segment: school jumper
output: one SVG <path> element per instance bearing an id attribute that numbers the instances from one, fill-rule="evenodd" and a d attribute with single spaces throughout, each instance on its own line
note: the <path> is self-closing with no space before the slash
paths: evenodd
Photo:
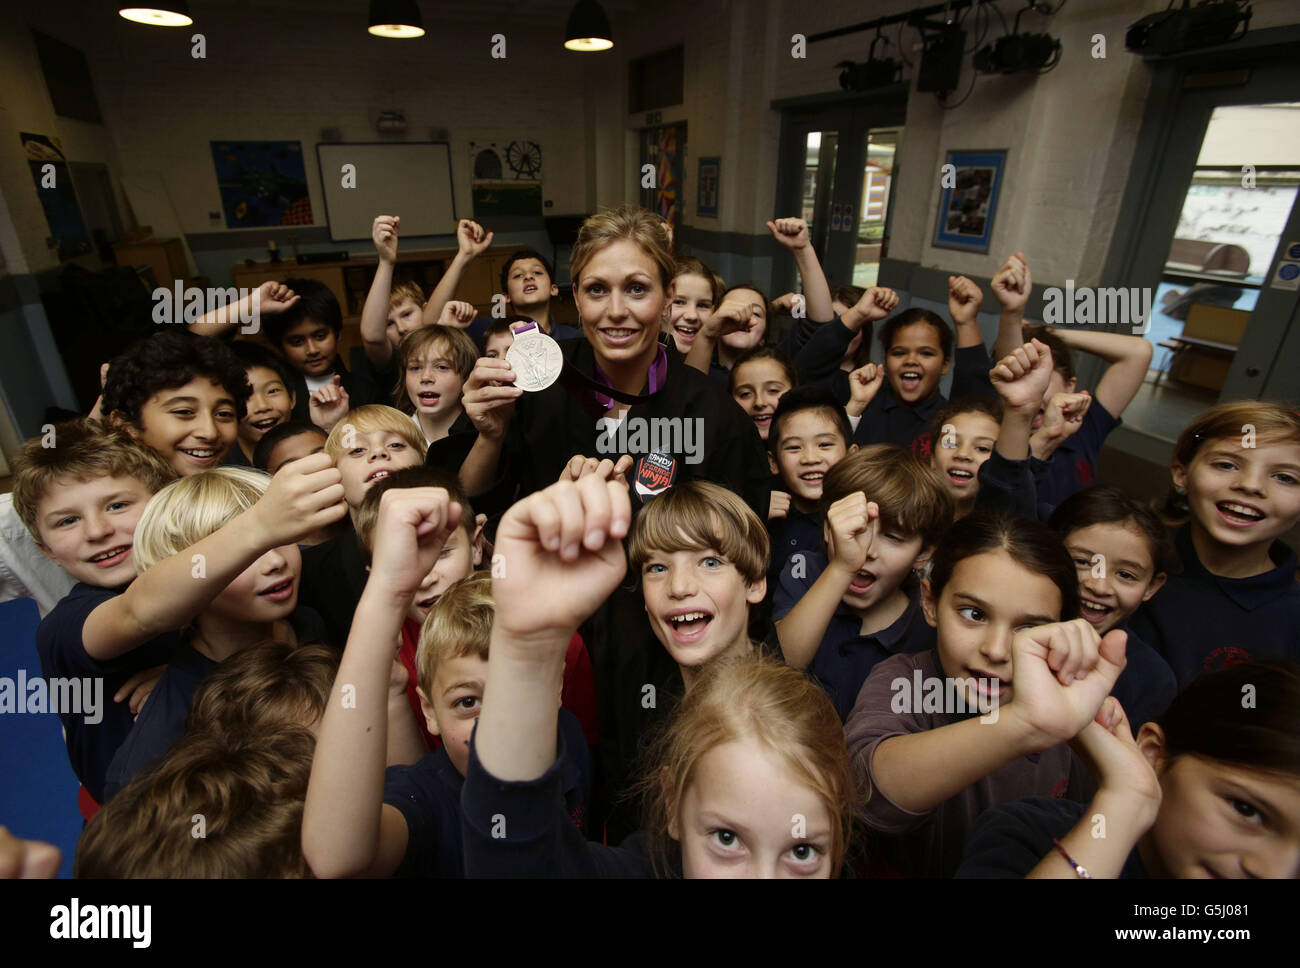
<path id="1" fill-rule="evenodd" d="M 342 651 L 346 644 L 353 616 L 365 586 L 368 573 L 364 556 L 349 517 L 345 517 L 339 534 L 318 545 L 302 549 L 302 569 L 298 602 L 316 611 L 325 622 L 326 635 L 323 641 Z"/>
<path id="2" fill-rule="evenodd" d="M 926 622 L 920 606 L 918 583 L 910 576 L 902 586 L 910 601 L 902 614 L 886 628 L 865 635 L 861 633 L 862 619 L 841 602 L 829 622 L 817 651 L 807 671 L 829 695 L 842 721 L 852 712 L 862 686 L 876 665 L 891 656 L 933 649 L 935 642 L 934 629 Z M 773 622 L 783 619 L 799 602 L 829 565 L 825 552 L 807 552 L 803 561 L 792 560 L 782 571 L 773 602 Z"/>
<path id="3" fill-rule="evenodd" d="M 1053 840 L 1063 839 L 1085 814 L 1088 805 L 1075 801 L 1034 796 L 993 806 L 975 819 L 967 839 L 964 857 L 954 876 L 961 879 L 988 878 L 1025 878 L 1045 858 L 1057 851 Z M 1129 855 L 1119 875 L 1119 879 L 1146 879 L 1148 875 L 1136 845 Z"/>
<path id="4" fill-rule="evenodd" d="M 911 812 L 892 802 L 878 786 L 872 765 L 878 745 L 891 737 L 923 732 L 979 715 L 978 710 L 967 714 L 919 711 L 894 712 L 892 706 L 905 687 L 906 707 L 914 706 L 913 677 L 918 670 L 923 680 L 946 678 L 935 649 L 920 653 L 896 655 L 878 664 L 864 684 L 845 728 L 848 750 L 859 789 L 872 791 L 861 815 L 870 830 L 895 838 L 899 864 L 906 876 L 951 877 L 960 862 L 965 839 L 975 817 L 994 804 L 1036 795 L 1082 799 L 1086 785 L 1083 768 L 1065 744 L 1019 757 L 978 780 L 928 812 Z"/>
<path id="5" fill-rule="evenodd" d="M 113 697 L 129 678 L 144 669 L 167 664 L 181 641 L 177 633 L 165 633 L 111 660 L 97 660 L 88 655 L 82 642 L 85 621 L 98 606 L 122 594 L 124 589 L 109 589 L 78 582 L 44 619 L 36 631 L 36 647 L 41 665 L 41 672 L 48 682 L 51 678 L 103 679 L 102 720 L 94 725 L 87 724 L 85 715 L 74 712 L 59 712 L 72 771 L 97 803 L 103 803 L 105 780 L 113 757 L 132 730 L 133 718 L 129 702 L 114 702 Z M 84 710 L 87 699 L 83 681 L 82 700 Z"/>
<path id="6" fill-rule="evenodd" d="M 1227 578 L 1211 574 L 1198 559 L 1191 535 L 1190 523 L 1177 530 L 1173 541 L 1183 567 L 1182 574 L 1171 575 L 1163 588 L 1131 617 L 1129 625 L 1169 663 L 1181 689 L 1202 672 L 1249 661 L 1300 660 L 1300 585 L 1296 583 L 1297 553 L 1280 540 L 1274 541 L 1269 553 L 1275 568 L 1250 578 Z"/>
<path id="7" fill-rule="evenodd" d="M 111 798 L 134 777 L 160 760 L 183 734 L 195 692 L 200 684 L 219 664 L 193 647 L 192 634 L 185 635 L 140 712 L 134 726 L 112 760 L 105 783 L 105 795 Z M 319 642 L 324 632 L 324 626 L 319 616 L 310 609 L 300 606 L 287 618 L 300 644 Z"/>
<path id="8" fill-rule="evenodd" d="M 542 877 L 651 877 L 651 867 L 638 837 L 618 848 L 587 840 L 572 821 L 565 794 L 566 778 L 572 775 L 571 758 L 579 755 L 577 741 L 562 731 L 557 740 L 557 760 L 537 779 L 530 781 L 502 781 L 492 776 L 482 767 L 472 738 L 469 760 L 461 794 L 461 805 L 465 876 L 477 878 Z"/>
<path id="9" fill-rule="evenodd" d="M 465 876 L 466 871 L 462 827 L 462 796 L 465 780 L 456 769 L 444 748 L 440 747 L 414 764 L 387 767 L 382 801 L 401 812 L 407 827 L 407 846 L 395 877 L 457 878 Z M 565 825 L 572 828 L 580 841 L 590 778 L 590 761 L 579 723 L 570 713 L 561 709 L 557 729 L 557 744 L 572 753 L 557 761 L 559 768 L 557 779 Z M 515 817 L 506 817 L 505 831 L 508 835 Z"/>
<path id="10" fill-rule="evenodd" d="M 1096 483 L 1096 468 L 1101 449 L 1108 435 L 1123 421 L 1109 412 L 1094 398 L 1077 431 L 1060 444 L 1048 461 L 1036 461 L 1034 466 L 1040 514 L 1043 518 L 1050 517 L 1051 510 L 1075 493 Z"/>

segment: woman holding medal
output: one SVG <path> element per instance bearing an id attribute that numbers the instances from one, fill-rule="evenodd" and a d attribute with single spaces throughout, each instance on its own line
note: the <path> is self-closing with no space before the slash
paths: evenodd
<path id="1" fill-rule="evenodd" d="M 660 344 L 659 337 L 669 310 L 668 291 L 675 265 L 666 233 L 656 216 L 642 208 L 624 207 L 592 216 L 583 225 L 571 257 L 571 276 L 585 339 L 556 343 L 534 325 L 515 328 L 515 342 L 504 359 L 481 358 L 465 385 L 463 405 L 478 434 L 459 471 L 461 482 L 477 505 L 490 514 L 566 475 L 572 457 L 630 456 L 633 467 L 627 472 L 634 508 L 681 480 L 704 479 L 723 485 L 743 497 L 758 513 L 766 513 L 771 477 L 762 443 L 753 423 L 723 391 Z"/>

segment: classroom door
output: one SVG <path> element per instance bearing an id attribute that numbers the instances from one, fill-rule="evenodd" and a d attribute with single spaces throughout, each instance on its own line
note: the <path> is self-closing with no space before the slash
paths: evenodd
<path id="1" fill-rule="evenodd" d="M 848 284 L 866 287 L 876 283 L 880 264 L 888 251 L 896 152 L 901 136 L 905 102 L 844 102 L 816 106 L 792 105 L 784 111 L 776 209 L 778 215 L 799 214 L 809 222 L 811 239 L 832 289 Z M 793 259 L 783 252 L 774 268 L 774 292 L 795 287 Z"/>

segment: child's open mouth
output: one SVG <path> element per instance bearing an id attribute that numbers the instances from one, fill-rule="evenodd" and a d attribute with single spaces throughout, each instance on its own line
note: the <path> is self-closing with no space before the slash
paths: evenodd
<path id="1" fill-rule="evenodd" d="M 259 593 L 260 596 L 274 602 L 282 602 L 287 600 L 292 596 L 294 589 L 294 578 L 289 578 Z"/>
<path id="2" fill-rule="evenodd" d="M 533 283 L 526 283 L 523 288 L 523 292 L 526 294 L 532 294 L 538 292 L 538 286 Z"/>
<path id="3" fill-rule="evenodd" d="M 711 624 L 713 616 L 706 612 L 698 610 L 673 613 L 667 616 L 674 640 L 680 644 L 688 644 L 696 642 L 703 638 Z"/>
<path id="4" fill-rule="evenodd" d="M 673 326 L 674 331 L 681 341 L 688 344 L 692 342 L 696 337 L 700 328 L 698 325 L 694 326 L 684 323 L 678 323 Z"/>
<path id="5" fill-rule="evenodd" d="M 950 468 L 947 472 L 947 476 L 954 486 L 963 488 L 969 486 L 975 479 L 975 475 L 970 471 L 957 468 Z"/>
<path id="6" fill-rule="evenodd" d="M 970 670 L 975 686 L 975 690 L 978 698 L 989 701 L 1002 699 L 1010 687 L 1009 683 L 983 670 Z"/>
<path id="7" fill-rule="evenodd" d="M 756 413 L 752 415 L 752 419 L 760 429 L 766 429 L 770 424 L 772 417 L 772 413 L 768 412 Z"/>
<path id="8" fill-rule="evenodd" d="M 1081 616 L 1091 624 L 1098 626 L 1102 625 L 1114 610 L 1111 606 L 1104 605 L 1086 598 L 1080 598 Z"/>
<path id="9" fill-rule="evenodd" d="M 1239 503 L 1223 501 L 1215 504 L 1221 518 L 1234 527 L 1242 528 L 1252 526 L 1263 520 L 1266 515 L 1256 507 Z"/>
<path id="10" fill-rule="evenodd" d="M 421 610 L 427 613 L 436 603 L 441 598 L 441 593 L 437 593 L 427 598 L 416 602 L 416 606 Z"/>
<path id="11" fill-rule="evenodd" d="M 385 468 L 376 470 L 366 477 L 364 483 L 369 484 L 387 477 L 391 472 Z"/>
<path id="12" fill-rule="evenodd" d="M 98 567 L 106 569 L 111 568 L 125 561 L 132 551 L 132 545 L 123 545 L 104 551 L 93 556 L 87 560 Z"/>
<path id="13" fill-rule="evenodd" d="M 271 417 L 269 418 L 261 419 L 250 422 L 252 427 L 262 433 L 264 433 L 275 426 L 279 423 L 279 417 Z"/>
<path id="14" fill-rule="evenodd" d="M 922 384 L 923 376 L 920 372 L 914 371 L 904 371 L 899 378 L 902 389 L 912 392 L 919 390 Z"/>
<path id="15" fill-rule="evenodd" d="M 430 407 L 436 406 L 441 399 L 441 395 L 437 393 L 428 391 L 418 393 L 418 399 L 421 406 Z"/>
<path id="16" fill-rule="evenodd" d="M 872 587 L 876 580 L 876 576 L 872 573 L 864 569 L 859 571 L 851 582 L 848 588 L 848 592 L 856 596 L 860 596 L 866 594 Z"/>

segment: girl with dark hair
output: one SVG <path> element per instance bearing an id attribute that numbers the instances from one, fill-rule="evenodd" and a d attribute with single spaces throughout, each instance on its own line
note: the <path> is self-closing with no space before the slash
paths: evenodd
<path id="1" fill-rule="evenodd" d="M 1245 663 L 1201 675 L 1184 690 L 1158 722 L 1144 723 L 1134 739 L 1122 706 L 1111 697 L 1076 739 L 1098 780 L 1098 790 L 1089 804 L 1035 797 L 995 807 L 976 821 L 958 877 L 1129 878 L 1295 878 L 1300 875 L 1300 667 L 1293 663 Z"/>
<path id="2" fill-rule="evenodd" d="M 1071 559 L 1057 536 L 1041 523 L 1004 514 L 975 513 L 957 522 L 939 543 L 923 593 L 925 617 L 936 629 L 937 647 L 924 652 L 896 655 L 875 665 L 846 724 L 846 740 L 860 791 L 867 799 L 863 820 L 872 831 L 895 838 L 896 861 L 908 876 L 951 876 L 958 864 L 965 836 L 974 818 L 991 805 L 1031 795 L 1079 795 L 1082 774 L 1065 744 L 1093 719 L 1124 665 L 1124 633 L 1112 631 L 1103 640 L 1091 624 L 1078 618 L 1078 585 Z"/>
<path id="3" fill-rule="evenodd" d="M 1152 599 L 1179 565 L 1162 522 L 1152 510 L 1129 497 L 1115 486 L 1095 486 L 1069 497 L 1053 514 L 1048 524 L 1063 540 L 1078 574 L 1081 616 L 1103 635 L 1116 628 L 1127 631 L 1127 665 L 1112 693 L 1130 713 L 1135 726 L 1158 717 L 1177 694 L 1177 682 L 1168 664 L 1153 648 L 1128 628 L 1128 620 L 1141 604 Z"/>

